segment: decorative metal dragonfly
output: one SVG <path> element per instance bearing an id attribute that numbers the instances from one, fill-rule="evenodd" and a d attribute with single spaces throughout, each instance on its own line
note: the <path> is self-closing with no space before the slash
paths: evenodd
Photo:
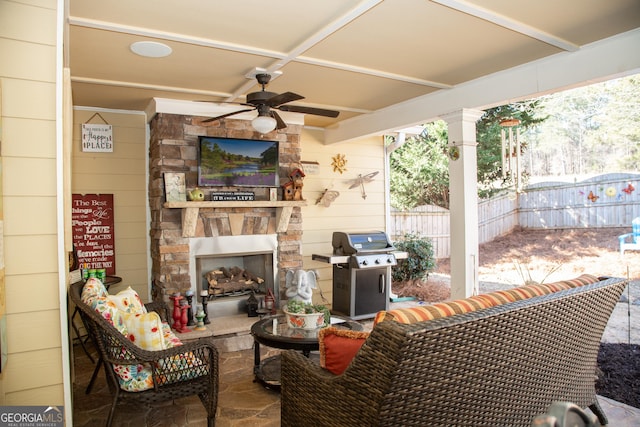
<path id="1" fill-rule="evenodd" d="M 367 196 L 364 188 L 364 184 L 371 182 L 374 178 L 380 171 L 376 171 L 365 175 L 359 174 L 357 178 L 348 181 L 349 189 L 352 189 L 360 186 L 361 190 L 362 199 L 366 199 Z"/>

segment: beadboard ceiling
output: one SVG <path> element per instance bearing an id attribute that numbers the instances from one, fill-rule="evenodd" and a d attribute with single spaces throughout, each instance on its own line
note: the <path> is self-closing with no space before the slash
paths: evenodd
<path id="1" fill-rule="evenodd" d="M 502 0 L 232 0 L 69 0 L 66 63 L 72 74 L 73 105 L 108 109 L 147 110 L 152 98 L 243 102 L 246 94 L 260 89 L 255 80 L 244 77 L 256 68 L 283 73 L 268 85 L 269 92 L 295 92 L 306 98 L 291 104 L 340 110 L 338 119 L 305 115 L 305 125 L 327 129 L 333 142 L 413 124 L 437 114 L 419 103 L 432 98 L 435 105 L 459 97 L 469 100 L 468 108 L 486 107 L 490 102 L 507 101 L 536 92 L 525 84 L 504 93 L 504 99 L 472 99 L 459 89 L 476 85 L 475 92 L 500 92 L 501 81 L 494 76 L 551 58 L 570 58 L 614 36 L 637 32 L 640 25 L 640 0 L 546 0 L 524 1 Z M 131 53 L 130 44 L 144 40 L 161 42 L 172 48 L 172 54 L 162 58 L 146 58 Z M 637 66 L 639 49 L 626 53 L 633 61 L 613 69 L 630 74 Z M 577 69 L 575 81 L 561 82 L 566 86 L 584 84 L 585 77 Z M 211 104 L 211 116 L 220 110 Z M 411 105 L 425 113 L 412 113 Z"/>

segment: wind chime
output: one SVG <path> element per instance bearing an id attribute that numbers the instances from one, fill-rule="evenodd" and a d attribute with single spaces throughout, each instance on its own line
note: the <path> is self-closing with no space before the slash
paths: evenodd
<path id="1" fill-rule="evenodd" d="M 511 118 L 501 120 L 500 124 L 501 128 L 502 158 L 502 177 L 506 178 L 508 173 L 513 177 L 516 191 L 519 192 L 521 189 L 521 151 L 520 120 Z"/>

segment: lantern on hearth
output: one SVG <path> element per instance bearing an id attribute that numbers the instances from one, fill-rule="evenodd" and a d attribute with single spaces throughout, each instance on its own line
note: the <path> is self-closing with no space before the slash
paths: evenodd
<path id="1" fill-rule="evenodd" d="M 257 311 L 258 309 L 258 301 L 253 292 L 252 292 L 246 302 L 246 307 L 248 315 L 248 317 L 257 317 L 258 315 Z"/>

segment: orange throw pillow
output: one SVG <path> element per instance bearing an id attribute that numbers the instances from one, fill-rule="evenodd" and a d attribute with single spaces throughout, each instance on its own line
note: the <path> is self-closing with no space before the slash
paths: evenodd
<path id="1" fill-rule="evenodd" d="M 320 365 L 332 373 L 338 375 L 342 374 L 360 349 L 362 345 L 369 335 L 369 332 L 356 331 L 334 328 L 336 327 L 328 327 L 320 330 L 318 334 L 320 355 Z"/>

